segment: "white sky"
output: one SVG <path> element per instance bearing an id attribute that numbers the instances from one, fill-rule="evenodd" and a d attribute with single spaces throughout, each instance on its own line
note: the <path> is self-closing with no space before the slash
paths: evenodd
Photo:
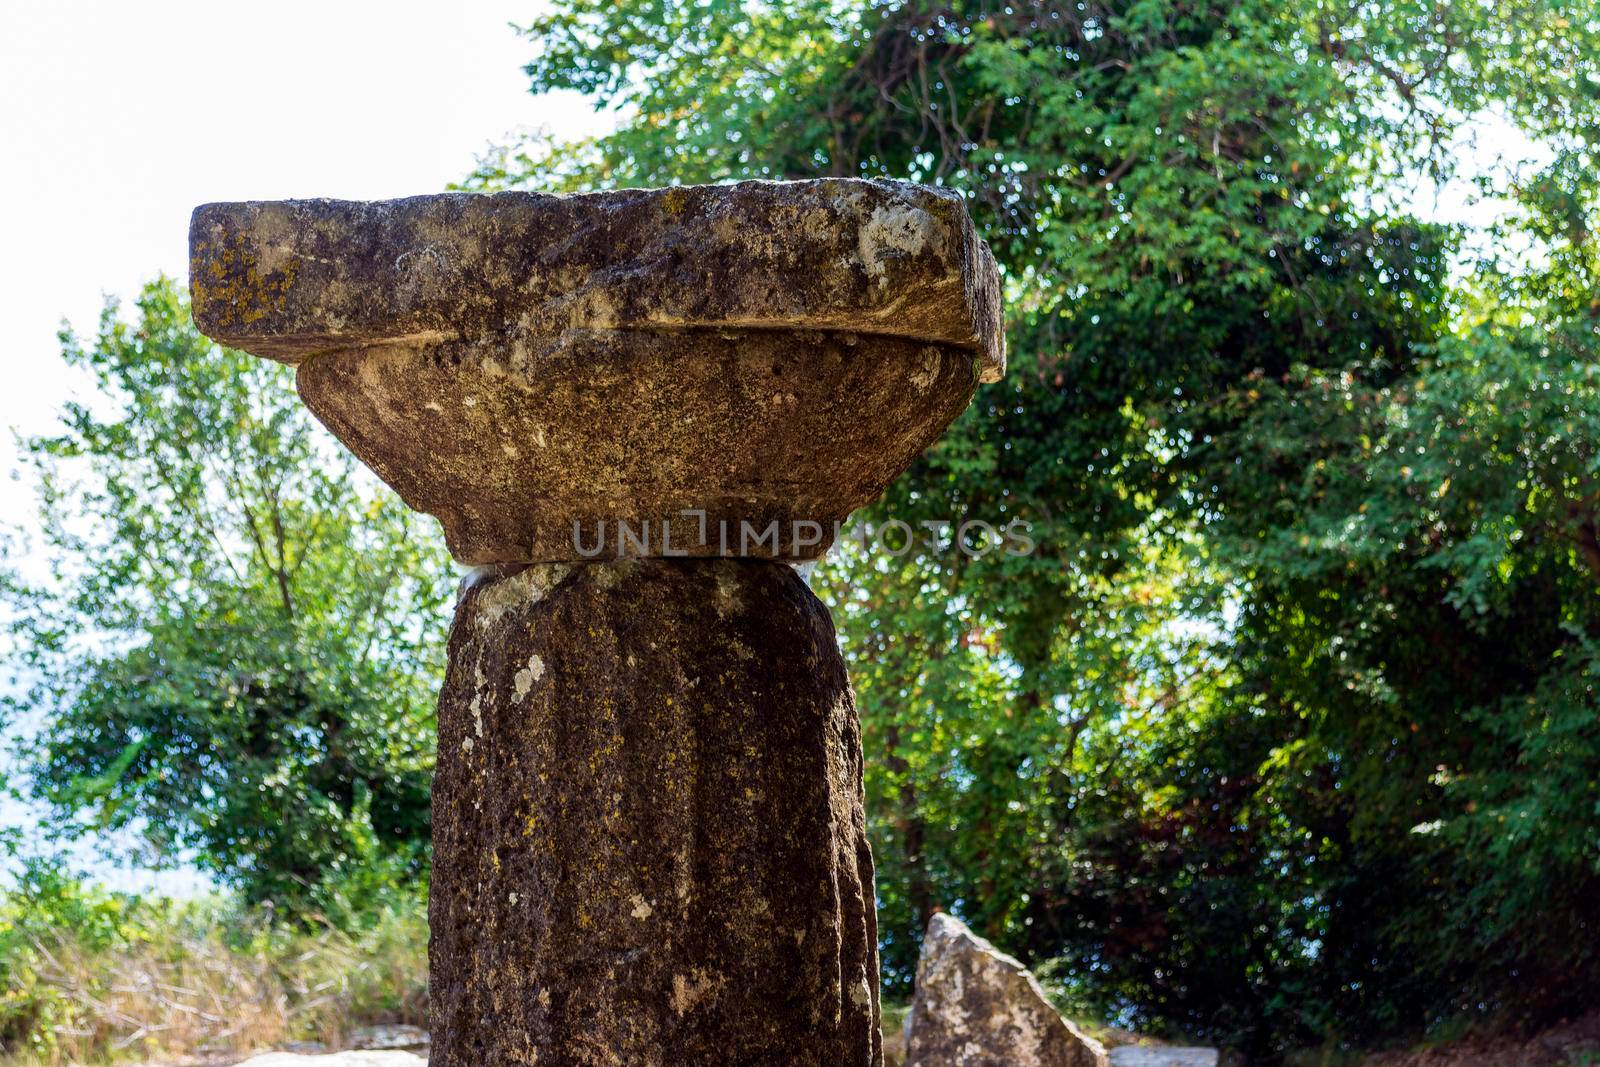
<path id="1" fill-rule="evenodd" d="M 7 476 L 17 468 L 13 432 L 51 431 L 63 401 L 82 387 L 58 364 L 55 334 L 63 317 L 84 332 L 92 331 L 105 294 L 129 297 L 158 272 L 186 276 L 188 214 L 199 203 L 215 200 L 325 196 L 372 199 L 438 191 L 471 170 L 477 154 L 519 127 L 544 127 L 570 138 L 611 127 L 578 96 L 532 97 L 522 70 L 531 46 L 508 26 L 536 14 L 541 0 L 457 0 L 447 3 L 278 0 L 271 5 L 210 2 L 78 0 L 54 3 L 11 0 L 0 7 L 0 203 L 8 204 L 0 266 L 0 357 L 8 370 L 0 394 L 0 513 L 0 526 L 31 526 L 32 490 Z M 0 825 L 33 821 L 34 813 L 0 802 Z M 193 879 L 180 873 L 155 884 L 179 890 Z M 119 885 L 153 884 L 147 878 L 111 876 Z"/>
<path id="2" fill-rule="evenodd" d="M 39 429 L 48 426 L 68 385 L 55 365 L 55 332 L 61 317 L 91 328 L 105 293 L 129 295 L 156 272 L 185 274 L 188 214 L 209 200 L 327 196 L 368 199 L 437 191 L 470 171 L 476 154 L 518 126 L 547 126 L 560 135 L 580 135 L 607 121 L 578 97 L 534 98 L 520 69 L 531 48 L 507 23 L 530 18 L 540 0 L 460 0 L 444 3 L 279 0 L 273 4 L 158 2 L 10 3 L 0 8 L 0 139 L 6 159 L 0 178 L 8 215 L 0 267 L 0 343 L 13 370 L 0 394 L 0 424 Z M 2 497 L 5 517 L 16 517 L 14 497 Z"/>

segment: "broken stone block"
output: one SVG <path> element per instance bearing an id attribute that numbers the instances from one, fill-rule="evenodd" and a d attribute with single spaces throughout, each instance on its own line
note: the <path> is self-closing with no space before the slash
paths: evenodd
<path id="1" fill-rule="evenodd" d="M 926 933 L 916 975 L 915 992 L 910 1018 L 907 1067 L 1108 1067 L 1106 1049 L 1058 1014 L 1031 973 L 1017 960 L 1000 952 L 949 914 L 935 914 Z"/>

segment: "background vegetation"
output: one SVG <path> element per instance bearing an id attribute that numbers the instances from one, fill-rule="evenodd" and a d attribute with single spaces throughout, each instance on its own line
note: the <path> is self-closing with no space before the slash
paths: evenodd
<path id="1" fill-rule="evenodd" d="M 1600 130 L 1600 10 L 1590 3 L 1089 2 L 571 1 L 528 26 L 531 89 L 576 89 L 626 111 L 617 133 L 582 144 L 515 143 L 486 158 L 467 186 L 556 189 L 826 175 L 909 178 L 961 191 L 1006 272 L 1011 367 L 869 517 L 1029 519 L 1035 555 L 835 555 L 816 581 L 836 615 L 863 708 L 887 985 L 905 993 L 927 916 L 947 908 L 1036 965 L 1088 1016 L 1228 1044 L 1265 1063 L 1309 1047 L 1377 1047 L 1477 1022 L 1532 1027 L 1600 1000 L 1600 362 L 1595 139 Z M 437 542 L 311 428 L 275 367 L 202 344 L 171 285 L 159 284 L 87 345 L 67 337 L 64 353 L 101 376 L 106 410 L 71 410 L 62 436 L 32 445 L 45 477 L 47 531 L 63 568 L 44 593 L 15 583 L 37 687 L 25 700 L 52 716 L 32 759 L 43 797 L 182 847 L 251 900 L 302 922 L 346 900 L 343 929 L 425 869 L 431 710 L 448 588 Z M 1467 178 L 1498 207 L 1494 226 L 1476 234 L 1416 217 L 1416 189 Z M 1492 160 L 1463 146 L 1468 130 L 1521 135 L 1530 160 Z"/>
<path id="2" fill-rule="evenodd" d="M 345 913 L 337 920 L 306 914 L 295 924 L 275 923 L 271 913 L 219 899 L 184 902 L 135 897 L 88 888 L 47 863 L 30 863 L 0 905 L 0 1042 L 7 1064 L 32 1065 L 97 1062 L 128 1057 L 219 1055 L 307 1040 L 337 1048 L 358 1026 L 394 1023 L 426 1026 L 426 914 L 421 895 L 391 891 L 380 901 L 367 898 L 359 915 Z"/>

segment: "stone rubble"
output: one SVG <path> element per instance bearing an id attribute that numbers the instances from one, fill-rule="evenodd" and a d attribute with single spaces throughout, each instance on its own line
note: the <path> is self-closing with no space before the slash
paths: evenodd
<path id="1" fill-rule="evenodd" d="M 909 1035 L 906 1067 L 1109 1067 L 1106 1049 L 1062 1017 L 1049 1002 L 1034 976 L 1017 960 L 1002 953 L 949 914 L 935 914 L 926 933 L 915 982 L 915 994 L 908 1023 Z"/>

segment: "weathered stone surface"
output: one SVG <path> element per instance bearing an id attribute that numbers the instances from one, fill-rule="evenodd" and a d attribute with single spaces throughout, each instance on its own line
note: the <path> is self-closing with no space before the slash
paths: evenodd
<path id="1" fill-rule="evenodd" d="M 1111 1067 L 1217 1067 L 1219 1056 L 1218 1049 L 1194 1047 L 1131 1045 L 1110 1049 L 1109 1060 Z"/>
<path id="2" fill-rule="evenodd" d="M 789 566 L 758 561 L 626 560 L 606 563 L 509 568 L 464 593 L 451 634 L 449 672 L 440 703 L 430 916 L 433 1063 L 447 1067 L 532 1063 L 542 1065 L 866 1067 L 878 1063 L 876 938 L 871 858 L 865 836 L 859 730 L 854 704 L 827 612 Z"/>
<path id="3" fill-rule="evenodd" d="M 191 280 L 194 316 L 202 331 L 234 347 L 294 363 L 324 351 L 370 345 L 559 335 L 568 330 L 665 328 L 832 330 L 915 339 L 970 351 L 985 381 L 998 380 L 1004 365 L 997 270 L 986 246 L 977 238 L 959 196 L 906 183 L 825 179 L 607 192 L 567 197 L 525 193 L 432 195 L 382 202 L 319 200 L 207 204 L 195 210 L 191 226 Z"/>
<path id="4" fill-rule="evenodd" d="M 413 507 L 439 517 L 453 553 L 465 563 L 576 561 L 580 531 L 603 555 L 738 555 L 795 560 L 817 559 L 832 542 L 836 523 L 875 497 L 968 404 L 978 381 L 996 379 L 1003 368 L 998 273 L 957 196 L 903 183 L 827 180 L 601 193 L 574 197 L 450 194 L 374 203 L 323 200 L 213 204 L 196 209 L 191 229 L 191 284 L 196 324 L 221 342 L 296 364 L 298 389 L 311 410 Z"/>
<path id="5" fill-rule="evenodd" d="M 238 1067 L 424 1067 L 429 1061 L 411 1053 L 395 1051 L 352 1051 L 325 1055 L 302 1055 L 284 1052 L 263 1054 L 242 1062 Z"/>
<path id="6" fill-rule="evenodd" d="M 802 560 L 819 557 L 848 513 L 874 499 L 967 404 L 974 389 L 968 360 L 956 349 L 917 342 L 839 334 L 573 331 L 500 350 L 451 341 L 427 348 L 385 345 L 326 353 L 300 364 L 298 388 L 307 406 L 414 508 L 440 518 L 453 553 L 462 562 L 563 561 L 631 555 L 735 555 Z"/>
<path id="7" fill-rule="evenodd" d="M 951 916 L 938 913 L 929 924 L 919 962 L 911 1016 L 907 1067 L 1107 1067 L 1106 1050 L 1063 1018 L 1051 1006 L 1033 976 L 1016 960 L 1003 954 Z"/>

